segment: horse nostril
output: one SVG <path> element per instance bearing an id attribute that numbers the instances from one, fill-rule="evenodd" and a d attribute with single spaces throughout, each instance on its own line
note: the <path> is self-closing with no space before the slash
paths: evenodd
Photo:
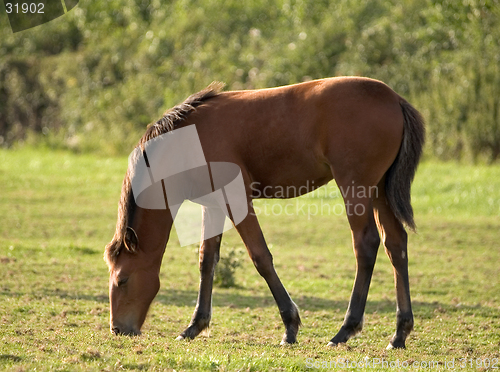
<path id="1" fill-rule="evenodd" d="M 112 328 L 111 332 L 116 335 L 120 334 L 120 332 L 119 328 L 115 327 L 113 328 Z"/>

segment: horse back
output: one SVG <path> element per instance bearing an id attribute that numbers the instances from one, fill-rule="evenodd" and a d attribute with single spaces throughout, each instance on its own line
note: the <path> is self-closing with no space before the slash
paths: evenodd
<path id="1" fill-rule="evenodd" d="M 318 80 L 282 87 L 258 90 L 224 92 L 201 106 L 190 116 L 187 124 L 196 124 L 205 155 L 208 161 L 226 161 L 238 164 L 246 176 L 248 182 L 265 187 L 314 185 L 318 187 L 334 178 L 365 178 L 364 182 L 375 185 L 395 159 L 402 139 L 403 119 L 400 107 L 401 98 L 384 83 L 372 79 L 351 77 Z"/>

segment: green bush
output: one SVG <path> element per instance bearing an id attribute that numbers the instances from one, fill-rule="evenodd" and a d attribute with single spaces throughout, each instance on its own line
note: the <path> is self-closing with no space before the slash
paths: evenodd
<path id="1" fill-rule="evenodd" d="M 227 82 L 227 89 L 252 89 L 288 84 L 322 77 L 344 75 L 365 75 L 385 81 L 422 111 L 428 123 L 428 154 L 443 159 L 497 160 L 500 155 L 499 91 L 500 87 L 500 0 L 340 0 L 335 2 L 295 0 L 253 1 L 178 0 L 170 2 L 136 0 L 82 1 L 66 15 L 42 26 L 14 34 L 10 31 L 5 12 L 0 12 L 0 142 L 8 146 L 27 138 L 54 147 L 65 147 L 80 151 L 96 151 L 112 154 L 128 153 L 148 124 L 158 118 L 163 111 L 215 80 Z"/>
<path id="2" fill-rule="evenodd" d="M 235 275 L 236 271 L 242 264 L 242 260 L 245 253 L 243 249 L 239 248 L 230 248 L 229 250 L 225 250 L 221 255 L 219 262 L 216 267 L 214 277 L 214 284 L 220 287 L 225 288 L 236 287 L 236 280 Z"/>

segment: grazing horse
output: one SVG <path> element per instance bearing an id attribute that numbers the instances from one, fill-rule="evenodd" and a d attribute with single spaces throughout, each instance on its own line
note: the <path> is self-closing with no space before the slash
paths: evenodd
<path id="1" fill-rule="evenodd" d="M 239 165 L 244 183 L 248 213 L 236 227 L 258 272 L 266 281 L 278 306 L 285 329 L 282 343 L 294 343 L 301 323 L 298 310 L 280 280 L 274 268 L 272 256 L 267 246 L 252 205 L 253 198 L 288 197 L 274 194 L 268 190 L 301 190 L 305 193 L 311 183 L 317 188 L 333 179 L 342 191 L 352 187 L 367 192 L 343 193 L 356 261 L 356 274 L 350 302 L 341 328 L 328 344 L 332 346 L 345 342 L 361 330 L 368 291 L 381 239 L 393 266 L 397 301 L 397 326 L 388 348 L 404 348 L 406 339 L 413 327 L 413 315 L 411 306 L 408 273 L 407 234 L 404 225 L 414 231 L 415 226 L 410 199 L 410 188 L 421 155 L 425 133 L 422 117 L 409 103 L 382 82 L 361 77 L 340 77 L 312 81 L 270 89 L 222 92 L 221 84 L 213 84 L 165 113 L 161 119 L 147 129 L 135 150 L 144 151 L 146 142 L 165 134 L 194 124 L 207 162 L 225 162 Z M 139 335 L 149 307 L 160 287 L 159 272 L 163 255 L 174 220 L 168 209 L 145 209 L 138 205 L 132 191 L 131 175 L 135 172 L 131 163 L 123 182 L 116 231 L 112 240 L 105 248 L 105 259 L 110 269 L 110 328 L 114 334 Z M 214 268 L 218 261 L 222 234 L 202 239 L 199 252 L 200 284 L 197 303 L 191 322 L 179 337 L 193 339 L 210 323 Z M 204 208 L 203 219 L 206 227 L 207 212 Z"/>

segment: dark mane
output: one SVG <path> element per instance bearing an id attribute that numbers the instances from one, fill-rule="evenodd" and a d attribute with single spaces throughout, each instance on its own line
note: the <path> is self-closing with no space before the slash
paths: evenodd
<path id="1" fill-rule="evenodd" d="M 199 106 L 209 99 L 218 96 L 224 85 L 224 83 L 218 82 L 213 82 L 208 87 L 201 91 L 190 96 L 182 103 L 166 111 L 161 118 L 149 127 L 141 139 L 139 145 L 143 144 L 149 140 L 167 132 L 174 130 L 183 120 Z"/>
<path id="2" fill-rule="evenodd" d="M 177 128 L 187 116 L 206 101 L 218 95 L 224 86 L 224 84 L 219 82 L 214 82 L 203 90 L 190 96 L 182 103 L 166 111 L 162 117 L 147 129 L 145 133 L 137 145 L 142 147 L 145 142 Z M 122 185 L 122 189 L 118 209 L 118 218 L 115 233 L 112 240 L 105 248 L 104 258 L 110 268 L 111 267 L 122 248 L 126 230 L 130 223 L 129 219 L 133 216 L 136 204 L 133 196 L 128 169 Z"/>
<path id="3" fill-rule="evenodd" d="M 122 248 L 126 229 L 129 224 L 129 219 L 134 215 L 135 205 L 130 180 L 128 169 L 126 175 L 123 181 L 120 199 L 118 206 L 118 214 L 117 223 L 114 235 L 110 243 L 105 248 L 104 258 L 110 268 L 111 267 Z"/>

